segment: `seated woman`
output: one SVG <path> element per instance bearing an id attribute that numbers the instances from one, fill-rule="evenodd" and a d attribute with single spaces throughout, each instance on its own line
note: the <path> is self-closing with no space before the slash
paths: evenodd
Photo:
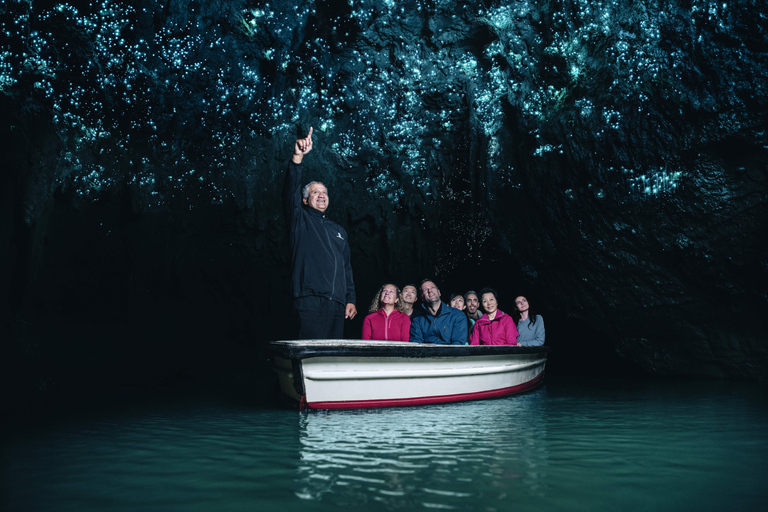
<path id="1" fill-rule="evenodd" d="M 363 325 L 362 339 L 367 340 L 409 341 L 410 327 L 411 322 L 409 316 L 402 312 L 403 302 L 399 288 L 392 284 L 385 284 L 374 298 L 369 309 L 370 314 L 365 317 Z"/>
<path id="2" fill-rule="evenodd" d="M 509 315 L 498 309 L 498 303 L 496 291 L 490 288 L 484 288 L 480 293 L 481 304 L 485 313 L 475 323 L 470 339 L 470 345 L 517 345 L 518 331 L 514 321 Z"/>
<path id="3" fill-rule="evenodd" d="M 464 299 L 463 295 L 458 293 L 452 294 L 449 302 L 449 306 L 464 311 L 465 307 Z"/>
<path id="4" fill-rule="evenodd" d="M 525 296 L 519 296 L 515 299 L 516 309 L 516 316 L 518 317 L 517 326 L 519 335 L 518 340 L 518 344 L 525 346 L 542 346 L 545 342 L 545 330 L 543 318 L 532 310 L 528 301 Z"/>

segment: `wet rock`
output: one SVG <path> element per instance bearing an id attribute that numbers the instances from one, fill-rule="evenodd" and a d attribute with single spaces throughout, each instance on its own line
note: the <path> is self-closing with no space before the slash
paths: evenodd
<path id="1" fill-rule="evenodd" d="M 327 183 L 332 195 L 332 215 L 349 229 L 360 297 L 368 297 L 384 280 L 415 281 L 428 274 L 449 283 L 465 283 L 467 269 L 505 268 L 503 282 L 526 283 L 553 320 L 575 317 L 616 340 L 616 351 L 653 373 L 761 377 L 766 371 L 765 313 L 768 309 L 766 83 L 766 23 L 755 0 L 729 5 L 706 2 L 552 2 L 307 1 L 193 2 L 177 1 L 135 7 L 115 2 L 58 4 L 10 1 L 2 9 L 0 77 L 4 154 L 11 155 L 3 179 L 3 275 L 5 332 L 21 353 L 42 340 L 43 353 L 53 354 L 50 328 L 20 326 L 64 321 L 70 341 L 90 321 L 82 309 L 93 308 L 103 329 L 146 315 L 156 328 L 141 347 L 162 345 L 169 354 L 184 346 L 183 340 L 220 333 L 244 346 L 288 334 L 290 322 L 285 241 L 278 197 L 293 139 L 315 126 L 316 148 L 307 161 L 307 176 Z M 102 348 L 105 359 L 126 353 L 123 348 Z M 167 341 L 174 325 L 186 325 L 177 341 Z M 129 333 L 144 333 L 141 322 L 130 322 Z"/>

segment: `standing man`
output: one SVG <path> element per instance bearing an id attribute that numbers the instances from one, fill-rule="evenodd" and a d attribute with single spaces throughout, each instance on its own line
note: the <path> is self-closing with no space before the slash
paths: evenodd
<path id="1" fill-rule="evenodd" d="M 312 182 L 301 188 L 303 157 L 313 149 L 311 127 L 308 136 L 296 141 L 292 158 L 286 176 L 283 194 L 284 212 L 288 227 L 292 266 L 292 288 L 299 326 L 299 339 L 339 339 L 343 337 L 344 318 L 352 319 L 356 315 L 355 292 L 346 230 L 325 216 L 330 201 L 326 187 L 321 182 Z"/>
<path id="2" fill-rule="evenodd" d="M 427 343 L 462 345 L 467 344 L 468 334 L 468 329 L 466 316 L 463 311 L 453 308 L 441 302 L 441 294 L 435 283 L 430 280 L 424 280 L 421 284 L 422 303 L 419 307 L 423 309 L 423 315 L 413 315 L 411 321 L 410 342 Z"/>

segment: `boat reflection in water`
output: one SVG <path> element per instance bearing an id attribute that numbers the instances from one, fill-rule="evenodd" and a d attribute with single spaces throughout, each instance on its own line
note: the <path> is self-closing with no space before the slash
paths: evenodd
<path id="1" fill-rule="evenodd" d="M 464 509 L 480 507 L 509 506 L 527 495 L 532 499 L 542 492 L 548 465 L 548 454 L 545 441 L 543 399 L 546 388 L 541 388 L 530 393 L 501 399 L 419 407 L 305 413 L 299 416 L 301 456 L 296 493 L 299 498 L 344 506 L 362 505 L 386 508 L 434 507 Z"/>

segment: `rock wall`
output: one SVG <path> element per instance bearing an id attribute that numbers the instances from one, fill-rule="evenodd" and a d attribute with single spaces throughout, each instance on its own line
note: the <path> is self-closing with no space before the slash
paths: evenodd
<path id="1" fill-rule="evenodd" d="M 568 317 L 613 339 L 616 351 L 652 373 L 761 378 L 766 372 L 765 314 L 768 310 L 766 93 L 768 25 L 757 0 L 728 3 L 698 0 L 610 2 L 575 1 L 181 1 L 126 3 L 107 0 L 99 4 L 11 1 L 0 7 L 0 106 L 4 116 L 0 277 L 6 361 L 33 361 L 30 381 L 44 387 L 61 357 L 107 375 L 116 368 L 130 381 L 155 359 L 161 365 L 191 351 L 204 360 L 221 343 L 242 347 L 259 346 L 264 339 L 291 336 L 287 251 L 278 193 L 294 139 L 314 126 L 317 146 L 306 162 L 308 178 L 323 180 L 331 190 L 331 214 L 349 230 L 361 311 L 382 281 L 411 282 L 430 275 L 457 289 L 495 284 L 511 294 L 532 289 L 538 305 L 589 353 L 590 340 L 568 331 Z M 355 336 L 360 326 L 351 324 L 346 335 Z"/>

